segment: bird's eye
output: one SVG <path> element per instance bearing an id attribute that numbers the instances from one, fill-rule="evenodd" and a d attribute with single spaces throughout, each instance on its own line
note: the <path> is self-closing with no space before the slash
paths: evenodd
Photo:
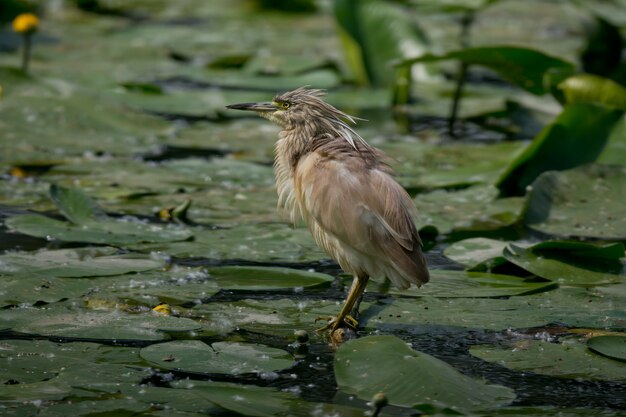
<path id="1" fill-rule="evenodd" d="M 288 102 L 284 102 L 280 105 L 285 109 L 288 109 L 290 107 L 290 103 Z"/>

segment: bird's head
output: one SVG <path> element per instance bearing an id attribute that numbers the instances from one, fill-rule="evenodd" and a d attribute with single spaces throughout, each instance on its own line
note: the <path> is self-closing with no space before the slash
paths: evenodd
<path id="1" fill-rule="evenodd" d="M 313 123 L 320 124 L 325 122 L 346 124 L 340 119 L 346 119 L 354 123 L 354 119 L 322 100 L 325 94 L 323 90 L 301 87 L 301 88 L 276 95 L 271 102 L 245 103 L 228 105 L 227 108 L 240 110 L 255 111 L 259 115 L 272 121 L 284 128 L 292 127 L 309 123 Z"/>

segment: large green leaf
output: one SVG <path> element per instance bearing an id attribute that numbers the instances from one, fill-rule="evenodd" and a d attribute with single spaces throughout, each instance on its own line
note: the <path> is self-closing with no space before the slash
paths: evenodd
<path id="1" fill-rule="evenodd" d="M 586 343 L 590 350 L 606 357 L 626 362 L 626 336 L 607 335 L 605 336 L 598 336 L 590 338 Z M 626 379 L 626 365 L 619 367 L 613 366 L 622 371 L 622 379 Z"/>
<path id="2" fill-rule="evenodd" d="M 575 326 L 597 328 L 621 328 L 626 317 L 626 312 L 622 307 L 625 299 L 608 291 L 601 292 L 598 290 L 608 287 L 582 288 L 562 287 L 557 290 L 543 292 L 522 297 L 513 297 L 506 299 L 482 298 L 437 298 L 429 297 L 387 300 L 369 308 L 362 309 L 361 321 L 366 329 L 395 332 L 400 330 L 405 332 L 423 334 L 438 329 L 449 331 L 465 329 L 485 329 L 503 331 L 508 329 L 538 327 L 553 323 L 562 323 L 568 326 Z"/>
<path id="3" fill-rule="evenodd" d="M 171 226 L 164 227 L 141 222 L 137 219 L 114 219 L 110 217 L 89 197 L 78 189 L 73 189 L 52 185 L 50 189 L 51 197 L 57 207 L 72 223 L 63 222 L 40 215 L 34 214 L 17 215 L 9 218 L 5 222 L 11 229 L 28 235 L 65 241 L 118 245 L 123 245 L 146 242 L 164 242 L 179 241 L 189 239 L 193 235 L 190 230 L 184 228 Z"/>
<path id="4" fill-rule="evenodd" d="M 268 290 L 298 288 L 329 286 L 332 282 L 334 278 L 329 275 L 320 273 L 277 267 L 258 267 L 233 266 L 229 267 L 223 267 L 209 268 L 208 272 L 215 280 L 220 288 L 239 290 Z"/>
<path id="5" fill-rule="evenodd" d="M 529 295 L 557 288 L 557 284 L 550 282 L 540 282 L 526 281 L 522 278 L 511 276 L 479 272 L 432 270 L 431 275 L 431 281 L 419 289 L 414 287 L 403 291 L 392 289 L 390 293 L 406 296 L 427 297 L 431 296 L 448 298 L 499 297 Z"/>
<path id="6" fill-rule="evenodd" d="M 405 60 L 399 64 L 403 66 L 418 63 L 434 62 L 455 59 L 470 64 L 484 66 L 496 72 L 506 80 L 534 94 L 544 94 L 548 91 L 544 85 L 544 78 L 547 72 L 554 69 L 573 71 L 574 67 L 572 63 L 563 60 L 546 54 L 538 50 L 528 48 L 512 46 L 486 46 L 457 50 L 441 55 L 428 54 Z"/>
<path id="7" fill-rule="evenodd" d="M 540 134 L 536 136 L 529 146 L 512 160 L 510 164 L 502 173 L 496 184 L 502 195 L 523 195 L 530 184 L 545 171 L 570 169 L 596 160 L 602 151 L 615 124 L 621 119 L 623 112 L 587 103 L 576 103 L 566 106 L 562 112 L 553 123 L 545 127 Z"/>
<path id="8" fill-rule="evenodd" d="M 554 343 L 536 340 L 520 340 L 512 346 L 504 347 L 482 346 L 475 346 L 470 349 L 471 354 L 489 362 L 493 362 L 518 371 L 528 371 L 540 374 L 571 378 L 578 378 L 608 380 L 626 380 L 626 365 L 617 364 L 613 361 L 593 354 L 587 351 L 585 344 L 578 340 L 566 339 L 559 343 Z"/>
<path id="9" fill-rule="evenodd" d="M 339 0 L 334 3 L 334 14 L 338 23 L 345 54 L 354 79 L 361 84 L 370 84 L 376 86 L 389 86 L 394 80 L 394 72 L 390 70 L 389 63 L 393 60 L 406 58 L 408 54 L 423 53 L 426 49 L 424 36 L 411 16 L 398 5 L 376 0 Z"/>
<path id="10" fill-rule="evenodd" d="M 562 260 L 563 255 L 548 257 L 548 252 L 538 253 L 529 248 L 522 248 L 515 245 L 511 244 L 503 252 L 505 258 L 516 265 L 540 277 L 558 282 L 559 284 L 581 286 L 590 286 L 610 284 L 619 282 L 626 279 L 626 275 L 620 273 L 623 269 L 623 265 L 619 262 L 617 270 L 602 264 L 599 265 L 582 261 L 574 254 L 570 255 L 566 254 L 567 261 Z"/>
<path id="11" fill-rule="evenodd" d="M 463 190 L 439 190 L 426 194 L 419 194 L 415 200 L 420 216 L 421 224 L 434 225 L 442 235 L 453 232 L 460 233 L 470 233 L 480 231 L 493 231 L 513 225 L 517 222 L 521 214 L 523 201 L 521 198 L 497 198 L 498 192 L 493 186 L 474 186 Z"/>
<path id="12" fill-rule="evenodd" d="M 563 172 L 546 172 L 535 181 L 529 194 L 523 222 L 532 229 L 543 233 L 565 237 L 570 236 L 617 240 L 626 240 L 626 219 L 623 215 L 624 210 L 623 197 L 626 193 L 626 166 L 611 166 L 592 165 Z"/>
<path id="13" fill-rule="evenodd" d="M 50 186 L 50 195 L 52 200 L 67 220 L 77 225 L 82 225 L 94 222 L 105 221 L 108 217 L 102 208 L 93 200 L 76 188 L 71 188 L 61 187 L 54 184 Z"/>
<path id="14" fill-rule="evenodd" d="M 466 266 L 466 269 L 487 269 L 507 261 L 503 256 L 503 251 L 508 243 L 504 241 L 478 237 L 467 239 L 453 243 L 444 250 L 444 255 L 456 262 Z"/>
<path id="15" fill-rule="evenodd" d="M 14 231 L 37 237 L 70 242 L 82 242 L 99 244 L 122 245 L 127 245 L 145 242 L 161 242 L 184 241 L 193 236 L 190 230 L 176 226 L 164 226 L 154 225 L 132 220 L 109 220 L 80 226 L 61 221 L 55 220 L 45 216 L 32 214 L 12 216 L 6 220 L 6 225 Z"/>
<path id="16" fill-rule="evenodd" d="M 337 351 L 334 362 L 337 384 L 342 391 L 356 395 L 368 401 L 378 392 L 384 392 L 390 404 L 408 407 L 412 407 L 422 404 L 443 404 L 460 409 L 470 409 L 496 407 L 509 403 L 516 397 L 512 389 L 496 385 L 489 385 L 482 381 L 465 376 L 446 363 L 427 354 L 413 350 L 402 340 L 392 336 L 371 336 L 345 342 Z"/>
<path id="17" fill-rule="evenodd" d="M 12 252 L 0 256 L 0 276 L 6 275 L 13 276 L 31 276 L 35 275 L 52 279 L 56 277 L 72 277 L 77 278 L 84 277 L 107 276 L 152 270 L 163 266 L 165 261 L 149 258 L 144 255 L 115 255 L 116 248 L 87 248 L 79 249 L 42 250 L 34 252 Z"/>
<path id="18" fill-rule="evenodd" d="M 294 361 L 290 354 L 286 351 L 256 344 L 246 344 L 231 342 L 218 342 L 208 345 L 200 341 L 186 340 L 155 344 L 142 349 L 140 353 L 144 359 L 157 367 L 188 372 L 206 374 L 218 373 L 233 374 L 239 374 L 255 372 L 267 372 L 281 370 L 292 366 Z"/>
<path id="19" fill-rule="evenodd" d="M 187 332 L 200 329 L 201 325 L 190 319 L 159 315 L 150 312 L 138 314 L 132 314 L 121 311 L 87 311 L 62 305 L 52 305 L 42 308 L 22 308 L 5 310 L 0 318 L 0 328 L 8 328 L 19 332 L 59 337 L 80 338 L 99 340 L 136 340 L 145 341 L 164 340 L 169 338 L 168 333 L 174 333 Z"/>
<path id="20" fill-rule="evenodd" d="M 592 103 L 614 109 L 626 110 L 626 88 L 611 79 L 605 78 L 590 74 L 577 74 L 566 79 L 557 86 L 563 93 L 567 104 L 580 103 Z"/>

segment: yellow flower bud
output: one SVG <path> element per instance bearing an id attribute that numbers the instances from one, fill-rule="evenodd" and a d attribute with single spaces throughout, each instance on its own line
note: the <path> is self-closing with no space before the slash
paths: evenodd
<path id="1" fill-rule="evenodd" d="M 36 15 L 29 13 L 24 13 L 17 16 L 13 21 L 13 30 L 18 33 L 23 34 L 30 34 L 34 33 L 37 29 L 39 24 L 39 19 Z"/>

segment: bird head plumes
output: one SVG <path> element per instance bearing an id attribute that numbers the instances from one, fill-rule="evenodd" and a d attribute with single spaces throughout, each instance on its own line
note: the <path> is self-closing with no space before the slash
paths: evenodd
<path id="1" fill-rule="evenodd" d="M 344 138 L 354 147 L 354 138 L 364 141 L 346 122 L 355 123 L 357 118 L 350 116 L 324 101 L 325 92 L 324 90 L 301 87 L 295 90 L 289 91 L 276 95 L 271 102 L 249 103 L 234 104 L 226 107 L 231 109 L 255 111 L 259 115 L 276 123 L 284 129 L 296 129 L 301 128 L 316 134 L 328 133 L 335 136 Z"/>

